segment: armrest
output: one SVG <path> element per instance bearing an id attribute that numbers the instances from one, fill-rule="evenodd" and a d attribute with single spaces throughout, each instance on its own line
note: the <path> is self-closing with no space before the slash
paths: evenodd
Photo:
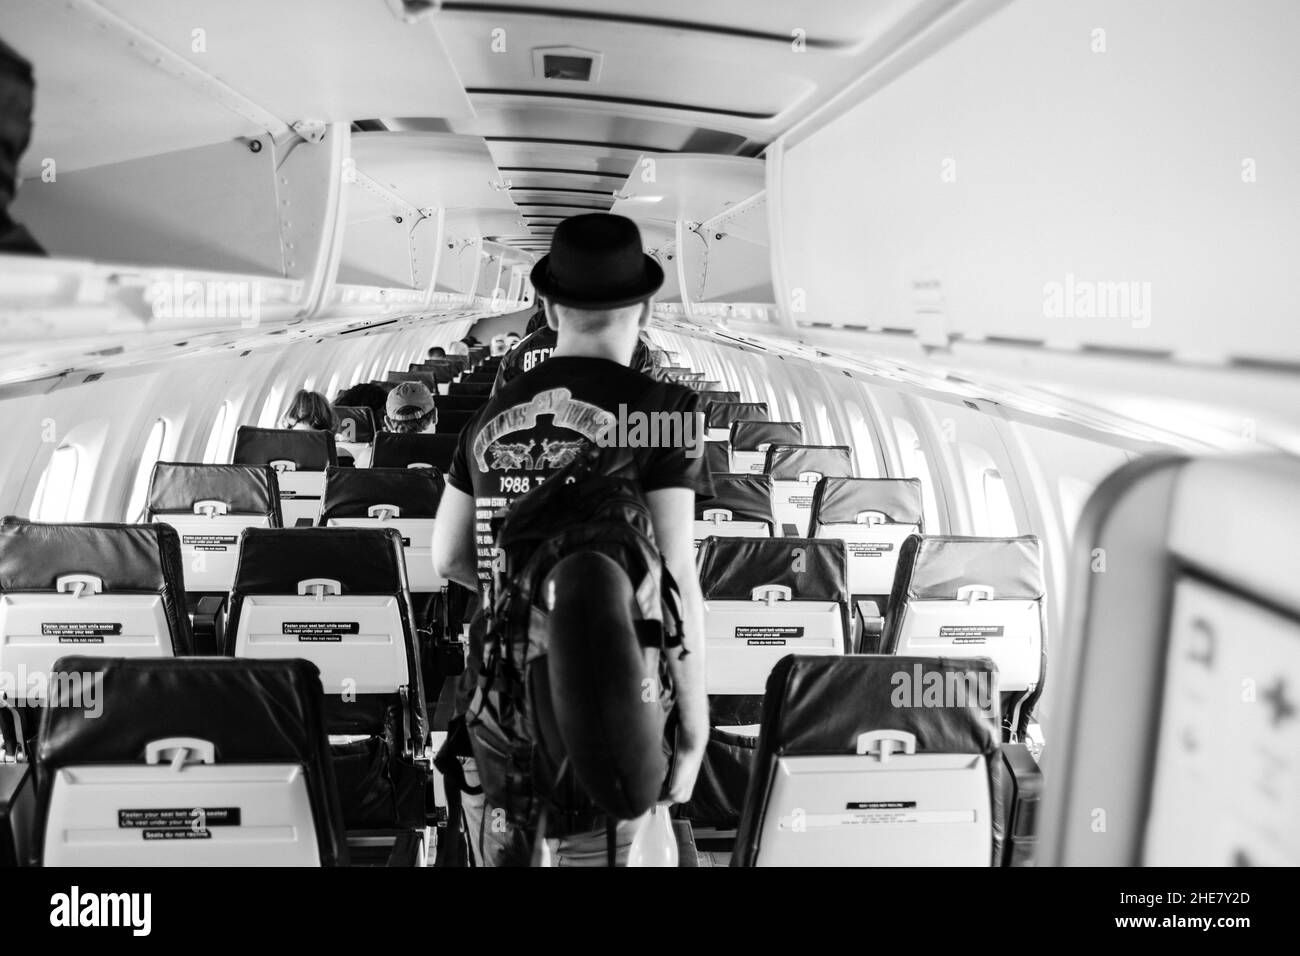
<path id="1" fill-rule="evenodd" d="M 27 762 L 0 764 L 0 868 L 22 865 L 29 862 L 35 839 L 35 789 L 31 764 Z"/>
<path id="2" fill-rule="evenodd" d="M 1010 789 L 1003 859 L 1003 866 L 1033 866 L 1036 848 L 1037 819 L 1042 789 L 1042 775 L 1037 762 L 1028 747 L 1021 743 L 1006 743 L 1001 746 L 1001 755 Z"/>
<path id="3" fill-rule="evenodd" d="M 871 654 L 879 653 L 880 642 L 883 631 L 883 616 L 881 606 L 876 599 L 854 599 L 854 615 L 858 633 L 858 653 Z"/>
<path id="4" fill-rule="evenodd" d="M 195 607 L 192 626 L 196 653 L 202 656 L 216 656 L 223 645 L 224 634 L 226 597 L 222 595 L 207 595 L 199 599 Z"/>

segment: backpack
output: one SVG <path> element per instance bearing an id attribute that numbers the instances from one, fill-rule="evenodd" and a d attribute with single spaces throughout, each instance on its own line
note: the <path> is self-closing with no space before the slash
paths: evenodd
<path id="1" fill-rule="evenodd" d="M 511 823 L 549 837 L 591 831 L 608 824 L 614 814 L 598 805 L 580 784 L 556 740 L 550 711 L 545 607 L 541 591 L 549 573 L 562 558 L 582 551 L 608 555 L 626 572 L 635 594 L 637 636 L 647 671 L 658 683 L 642 682 L 657 699 L 641 698 L 652 704 L 647 717 L 660 721 L 663 762 L 649 760 L 650 773 L 663 766 L 666 787 L 672 751 L 667 720 L 673 705 L 673 690 L 664 649 L 681 644 L 680 596 L 655 543 L 650 514 L 627 449 L 591 447 L 494 517 L 496 549 L 492 584 L 484 617 L 482 665 L 465 721 L 489 812 L 503 810 Z"/>

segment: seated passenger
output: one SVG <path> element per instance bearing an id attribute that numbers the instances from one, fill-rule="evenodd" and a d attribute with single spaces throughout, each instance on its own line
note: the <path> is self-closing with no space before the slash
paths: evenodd
<path id="1" fill-rule="evenodd" d="M 435 527 L 434 562 L 440 574 L 488 597 L 493 589 L 493 538 L 476 532 L 476 512 L 514 502 L 601 441 L 623 407 L 671 419 L 700 418 L 700 397 L 684 386 L 658 382 L 628 366 L 651 313 L 651 298 L 663 282 L 662 268 L 642 251 L 640 234 L 632 221 L 605 213 L 568 218 L 555 232 L 551 253 L 537 263 L 531 276 L 557 337 L 553 354 L 541 365 L 503 385 L 464 428 L 448 475 Z M 681 596 L 682 644 L 663 649 L 675 687 L 678 728 L 672 774 L 665 791 L 672 803 L 686 802 L 693 791 L 708 738 L 708 706 L 704 686 L 703 604 L 693 557 L 694 496 L 712 496 L 712 486 L 698 448 L 688 446 L 684 423 L 677 442 L 643 442 L 630 449 L 662 562 L 677 583 Z M 489 812 L 482 791 L 464 796 L 465 819 L 476 859 L 489 866 L 527 864 L 536 823 L 520 826 Z M 542 841 L 561 865 L 604 864 L 605 828 L 573 830 L 552 816 Z M 480 676 L 490 680 L 495 666 L 484 661 L 483 612 L 470 627 L 470 650 L 462 691 L 476 687 Z M 487 694 L 477 693 L 471 705 L 463 694 L 457 708 L 474 736 L 491 721 Z M 625 606 L 600 585 L 610 579 L 588 575 L 586 600 L 594 615 Z M 647 813 L 635 820 L 620 820 L 613 835 L 617 858 L 624 859 Z M 490 776 L 461 750 L 467 786 L 474 790 Z"/>
<path id="2" fill-rule="evenodd" d="M 493 388 L 494 393 L 518 375 L 531 370 L 551 356 L 555 349 L 557 341 L 557 331 L 545 321 L 545 311 L 541 325 L 515 344 L 501 361 Z M 636 340 L 629 367 L 650 375 L 656 368 L 649 345 L 643 333 Z M 530 329 L 534 323 L 530 320 Z"/>
<path id="3" fill-rule="evenodd" d="M 445 358 L 447 354 L 445 349 L 439 346 L 432 346 L 427 351 L 427 359 L 430 360 Z"/>
<path id="4" fill-rule="evenodd" d="M 464 340 L 460 340 L 449 344 L 446 349 L 447 356 L 461 356 L 468 357 L 469 351 L 469 343 Z"/>
<path id="5" fill-rule="evenodd" d="M 303 389 L 297 392 L 282 420 L 282 427 L 288 429 L 336 432 L 338 426 L 338 422 L 332 406 L 323 394 Z M 353 467 L 356 463 L 351 455 L 340 450 L 337 454 L 339 467 Z"/>
<path id="6" fill-rule="evenodd" d="M 400 382 L 387 396 L 384 426 L 386 431 L 402 434 L 431 433 L 435 430 L 438 418 L 433 396 L 425 384 L 417 381 Z"/>
<path id="7" fill-rule="evenodd" d="M 499 334 L 493 336 L 490 342 L 490 355 L 495 357 L 504 355 L 508 349 L 505 335 Z"/>
<path id="8" fill-rule="evenodd" d="M 538 330 L 546 327 L 546 315 L 544 307 L 539 304 L 537 310 L 530 318 L 525 328 L 525 337 Z"/>
<path id="9" fill-rule="evenodd" d="M 372 383 L 367 382 L 357 384 L 340 391 L 335 399 L 334 404 L 340 406 L 362 406 L 370 408 L 374 422 L 381 423 L 384 419 L 388 394 L 386 389 Z"/>
<path id="10" fill-rule="evenodd" d="M 512 349 L 521 341 L 521 336 L 516 332 L 512 331 L 505 334 L 505 346 L 507 352 Z"/>

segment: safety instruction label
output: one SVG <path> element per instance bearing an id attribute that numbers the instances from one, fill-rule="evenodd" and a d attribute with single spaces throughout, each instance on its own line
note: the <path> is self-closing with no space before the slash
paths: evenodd
<path id="1" fill-rule="evenodd" d="M 800 509 L 806 509 L 811 508 L 812 500 L 812 496 L 795 495 L 790 497 L 788 500 L 791 505 Z"/>
<path id="2" fill-rule="evenodd" d="M 223 552 L 228 551 L 228 547 L 238 543 L 238 537 L 230 535 L 206 534 L 182 535 L 182 544 L 194 547 L 198 551 Z"/>
<path id="3" fill-rule="evenodd" d="M 894 551 L 894 543 L 886 542 L 846 542 L 848 556 L 853 557 L 864 557 L 871 558 L 878 557 L 884 553 Z"/>
<path id="4" fill-rule="evenodd" d="M 300 642 L 340 642 L 345 634 L 359 634 L 359 622 L 282 622 L 282 634 L 296 636 Z"/>
<path id="5" fill-rule="evenodd" d="M 58 638 L 60 644 L 102 644 L 106 635 L 119 636 L 122 632 L 122 623 L 90 622 L 48 622 L 41 625 L 42 636 L 53 636 Z"/>
<path id="6" fill-rule="evenodd" d="M 204 838 L 209 827 L 224 826 L 239 826 L 241 822 L 241 809 L 237 807 L 200 807 L 188 808 L 118 809 L 118 827 L 122 829 L 143 829 L 145 839 Z"/>
<path id="7" fill-rule="evenodd" d="M 745 640 L 749 646 L 780 646 L 785 644 L 787 639 L 794 638 L 800 638 L 804 636 L 804 626 L 770 626 L 744 625 L 735 627 L 735 638 Z"/>
<path id="8" fill-rule="evenodd" d="M 981 644 L 986 643 L 986 637 L 1002 637 L 1004 633 L 1004 627 L 999 625 L 952 625 L 939 627 L 939 637 L 952 639 L 954 644 Z"/>
<path id="9" fill-rule="evenodd" d="M 975 823 L 975 812 L 971 810 L 917 810 L 912 802 L 895 808 L 883 807 L 876 809 L 852 810 L 840 813 L 794 815 L 780 818 L 782 826 L 795 831 L 829 827 L 919 824 L 927 825 Z"/>

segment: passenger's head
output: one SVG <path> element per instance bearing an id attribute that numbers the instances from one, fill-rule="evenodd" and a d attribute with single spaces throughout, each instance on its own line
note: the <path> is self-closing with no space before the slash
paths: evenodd
<path id="1" fill-rule="evenodd" d="M 427 354 L 427 358 L 431 360 L 433 359 L 446 357 L 446 350 L 439 346 L 433 346 L 428 349 Z"/>
<path id="2" fill-rule="evenodd" d="M 538 261 L 531 274 L 532 284 L 545 306 L 548 326 L 559 331 L 562 342 L 569 336 L 612 338 L 634 344 L 636 331 L 648 323 L 653 295 L 663 283 L 663 270 L 655 260 L 644 253 L 637 225 L 625 217 L 603 213 L 574 216 L 560 223 L 554 233 L 550 252 Z"/>
<path id="3" fill-rule="evenodd" d="M 547 323 L 545 308 L 539 303 L 537 310 L 529 320 L 526 327 L 525 334 L 530 334 L 542 328 L 546 327 Z"/>
<path id="4" fill-rule="evenodd" d="M 437 422 L 437 412 L 432 394 L 424 383 L 416 381 L 408 381 L 397 384 L 388 395 L 385 416 L 385 427 L 387 431 L 401 433 L 419 433 L 433 430 Z"/>
<path id="5" fill-rule="evenodd" d="M 511 331 L 505 334 L 505 342 L 506 350 L 508 351 L 514 348 L 521 340 L 519 333 Z"/>
<path id="6" fill-rule="evenodd" d="M 283 428 L 333 431 L 335 427 L 335 415 L 331 405 L 323 394 L 307 390 L 299 390 L 290 405 L 283 418 Z"/>
<path id="7" fill-rule="evenodd" d="M 452 355 L 467 356 L 469 352 L 469 346 L 463 341 L 458 341 L 450 344 L 447 348 L 447 354 Z"/>
<path id="8" fill-rule="evenodd" d="M 388 394 L 385 389 L 371 382 L 357 384 L 339 392 L 335 400 L 335 405 L 350 406 L 363 406 L 370 409 L 376 423 L 382 422 L 385 412 Z"/>
<path id="9" fill-rule="evenodd" d="M 495 356 L 504 355 L 508 348 L 505 335 L 499 334 L 492 337 L 490 341 L 490 355 Z"/>

